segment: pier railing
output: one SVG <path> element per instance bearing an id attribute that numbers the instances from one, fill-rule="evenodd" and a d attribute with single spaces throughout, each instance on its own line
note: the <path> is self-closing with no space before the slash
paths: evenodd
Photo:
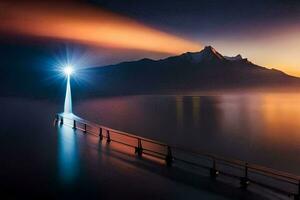
<path id="1" fill-rule="evenodd" d="M 100 140 L 106 140 L 107 143 L 114 142 L 133 148 L 135 153 L 139 156 L 148 155 L 165 160 L 166 166 L 172 166 L 175 162 L 179 162 L 196 167 L 207 169 L 211 178 L 216 179 L 221 175 L 238 181 L 241 187 L 245 189 L 251 184 L 256 185 L 282 195 L 296 199 L 300 199 L 300 177 L 296 175 L 249 163 L 244 161 L 231 159 L 226 158 L 205 152 L 195 151 L 176 146 L 172 146 L 165 143 L 117 130 L 88 121 L 75 116 L 70 116 L 63 114 L 56 114 L 55 123 L 68 125 L 81 131 L 99 136 Z"/>

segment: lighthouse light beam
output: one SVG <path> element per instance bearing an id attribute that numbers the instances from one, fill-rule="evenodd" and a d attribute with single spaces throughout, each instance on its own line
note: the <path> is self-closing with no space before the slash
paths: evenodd
<path id="1" fill-rule="evenodd" d="M 67 77 L 67 81 L 66 92 L 64 106 L 64 113 L 67 114 L 72 114 L 72 101 L 71 90 L 70 79 L 71 75 L 74 71 L 72 66 L 71 65 L 67 65 L 63 70 L 65 74 Z"/>

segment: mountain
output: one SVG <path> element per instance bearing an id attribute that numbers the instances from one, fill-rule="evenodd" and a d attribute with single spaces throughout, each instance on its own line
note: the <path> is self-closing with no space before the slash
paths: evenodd
<path id="1" fill-rule="evenodd" d="M 228 60 L 232 61 L 241 60 L 243 59 L 241 55 L 239 53 L 238 55 L 233 57 L 225 56 L 224 57 Z"/>
<path id="2" fill-rule="evenodd" d="M 188 52 L 180 55 L 158 60 L 144 59 L 136 61 L 119 63 L 119 64 L 89 69 L 90 76 L 95 84 L 93 93 L 109 93 L 116 94 L 159 92 L 190 91 L 213 90 L 259 88 L 276 88 L 300 86 L 300 79 L 286 74 L 284 72 L 274 69 L 269 69 L 256 65 L 239 55 L 232 57 L 223 56 L 211 46 L 207 46 L 201 52 Z"/>
<path id="3" fill-rule="evenodd" d="M 300 85 L 300 79 L 295 77 L 290 76 L 278 70 L 273 69 L 269 69 L 256 65 L 239 55 L 232 57 L 224 56 L 212 47 L 209 46 L 198 52 L 189 52 L 159 60 L 154 60 L 145 58 L 137 61 L 125 62 L 113 65 L 91 68 L 77 71 L 78 79 L 75 77 L 71 79 L 72 85 L 73 97 L 80 96 L 80 99 L 91 96 L 161 93 L 175 93 L 207 91 L 260 89 L 273 90 L 290 88 L 294 89 L 298 89 Z M 1 56 L 0 81 L 1 97 L 16 96 L 52 99 L 58 99 L 62 101 L 65 91 L 65 82 L 63 76 L 57 76 L 61 74 L 55 70 L 51 70 L 43 65 L 51 49 L 41 46 L 30 48 L 19 46 L 13 47 L 9 45 L 0 46 Z M 81 78 L 88 81 L 80 81 L 80 85 L 75 83 Z"/>

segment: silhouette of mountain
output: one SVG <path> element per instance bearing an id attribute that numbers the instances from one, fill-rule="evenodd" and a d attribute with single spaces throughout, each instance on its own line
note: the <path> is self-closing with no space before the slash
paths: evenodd
<path id="1" fill-rule="evenodd" d="M 209 46 L 198 52 L 189 52 L 159 60 L 153 60 L 145 58 L 137 61 L 125 62 L 114 65 L 86 69 L 77 72 L 79 78 L 83 76 L 89 82 L 81 82 L 77 85 L 75 77 L 71 79 L 74 99 L 77 95 L 81 98 L 91 96 L 108 95 L 144 94 L 151 93 L 177 93 L 194 91 L 238 89 L 259 88 L 275 89 L 284 87 L 288 88 L 292 88 L 300 86 L 300 79 L 295 77 L 290 76 L 278 70 L 273 69 L 269 69 L 255 65 L 240 55 L 233 57 L 226 57 L 219 53 L 213 48 Z M 42 46 L 28 49 L 22 46 L 10 47 L 8 44 L 0 47 L 2 61 L 0 71 L 0 83 L 1 97 L 12 96 L 19 96 L 39 98 L 54 98 L 63 101 L 65 90 L 64 76 L 58 77 L 59 73 L 61 73 L 44 66 L 43 63 L 48 56 L 50 50 Z"/>
<path id="2" fill-rule="evenodd" d="M 158 60 L 144 59 L 136 61 L 119 63 L 119 64 L 89 69 L 90 75 L 94 79 L 93 82 L 97 84 L 93 92 L 116 93 L 120 94 L 127 93 L 167 92 L 174 91 L 217 90 L 228 89 L 269 87 L 273 88 L 300 86 L 300 79 L 286 74 L 284 72 L 274 69 L 269 69 L 256 65 L 239 55 L 232 57 L 223 56 L 211 46 L 207 46 L 201 52 L 188 52 L 178 56 L 169 57 L 165 59 Z"/>

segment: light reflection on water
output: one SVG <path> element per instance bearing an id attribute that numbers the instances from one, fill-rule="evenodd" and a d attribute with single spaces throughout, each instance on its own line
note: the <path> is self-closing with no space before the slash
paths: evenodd
<path id="1" fill-rule="evenodd" d="M 79 160 L 78 149 L 77 138 L 74 130 L 71 128 L 67 126 L 59 126 L 57 127 L 58 139 L 58 159 L 59 177 L 64 184 L 72 184 L 78 175 L 79 171 Z"/>
<path id="2" fill-rule="evenodd" d="M 195 149 L 203 150 L 225 156 L 239 159 L 275 168 L 300 174 L 300 160 L 298 156 L 300 153 L 300 94 L 261 94 L 242 94 L 211 96 L 136 96 L 92 99 L 82 102 L 76 105 L 76 112 L 81 116 L 88 119 L 111 127 L 169 143 Z"/>

